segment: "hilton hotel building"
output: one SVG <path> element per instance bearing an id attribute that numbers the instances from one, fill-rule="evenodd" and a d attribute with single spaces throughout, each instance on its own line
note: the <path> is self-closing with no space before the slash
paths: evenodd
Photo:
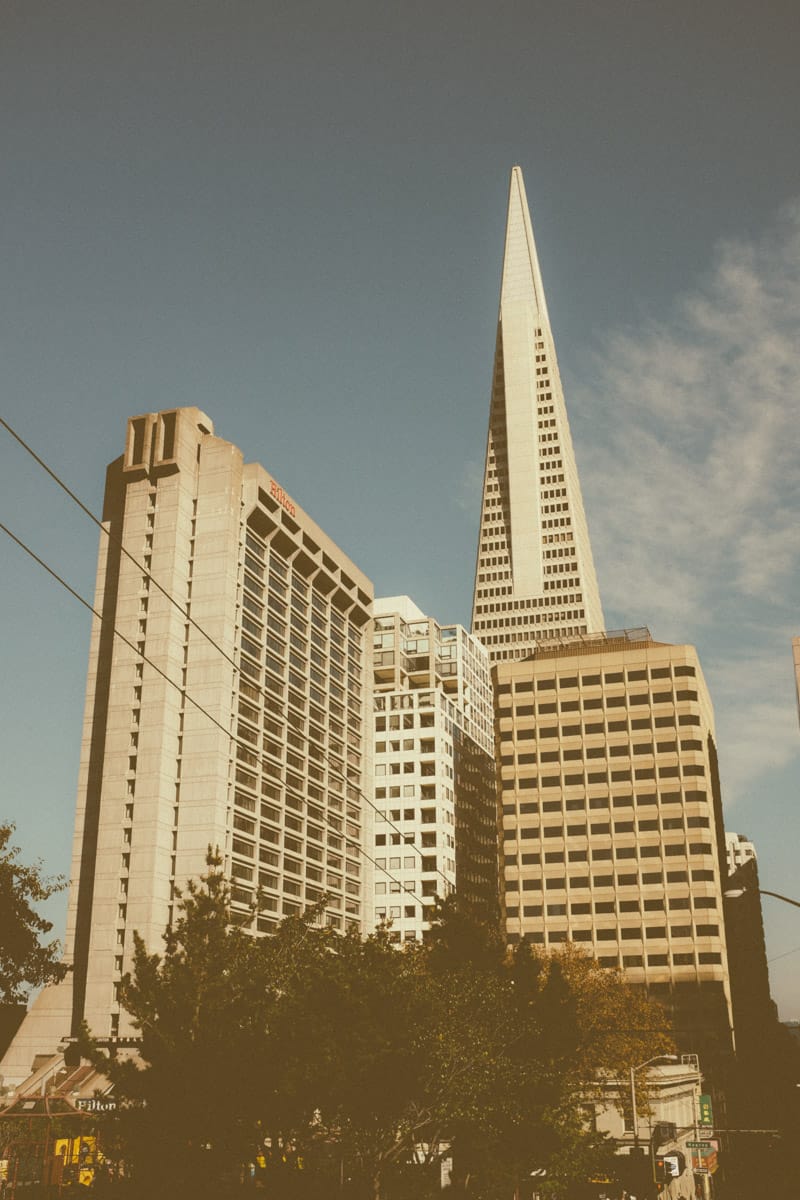
<path id="1" fill-rule="evenodd" d="M 261 465 L 245 463 L 240 449 L 215 435 L 210 419 L 195 408 L 135 416 L 128 423 L 124 455 L 108 467 L 95 601 L 91 638 L 69 901 L 65 959 L 72 968 L 64 983 L 41 992 L 0 1066 L 9 1083 L 28 1077 L 35 1054 L 52 1054 L 65 1036 L 77 1033 L 83 1020 L 101 1040 L 133 1033 L 116 997 L 121 974 L 130 968 L 135 929 L 155 951 L 165 928 L 176 916 L 177 890 L 204 871 L 207 847 L 219 847 L 238 919 L 257 933 L 270 931 L 278 920 L 329 894 L 324 920 L 339 931 L 361 926 L 373 886 L 362 849 L 367 832 L 363 792 L 372 782 L 370 632 L 371 583 Z M 256 917 L 252 905 L 258 887 L 265 892 L 264 908 Z"/>

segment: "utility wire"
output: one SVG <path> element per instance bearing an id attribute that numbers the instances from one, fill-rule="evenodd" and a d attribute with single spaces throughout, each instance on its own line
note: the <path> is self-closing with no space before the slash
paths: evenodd
<path id="1" fill-rule="evenodd" d="M 769 964 L 776 961 L 799 952 L 800 950 L 800 946 L 799 946 L 792 949 L 782 953 L 767 960 Z"/>
<path id="2" fill-rule="evenodd" d="M 178 683 L 173 680 L 148 656 L 143 652 L 115 626 L 112 626 L 112 633 L 131 649 L 161 677 L 184 697 L 201 713 L 205 716 L 236 745 L 250 751 L 248 743 L 240 740 L 203 706 L 191 696 L 189 692 Z M 41 567 L 104 625 L 108 624 L 107 619 L 73 588 L 23 541 L 19 538 L 4 524 L 0 521 L 0 529 Z M 343 840 L 349 845 L 353 846 L 392 882 L 398 884 L 403 895 L 411 896 L 422 905 L 422 899 L 413 892 L 403 888 L 403 882 L 391 874 L 385 867 L 381 867 L 359 843 L 343 834 Z"/>
<path id="3" fill-rule="evenodd" d="M 233 657 L 198 623 L 188 613 L 185 606 L 158 582 L 147 567 L 136 558 L 124 545 L 121 538 L 117 537 L 80 499 L 66 483 L 33 449 L 11 426 L 1 415 L 0 424 L 101 531 L 156 588 L 181 614 L 184 619 L 238 672 L 240 668 Z M 357 788 L 358 796 L 376 813 L 383 813 L 383 820 L 396 833 L 403 836 L 403 831 L 386 816 L 386 810 L 380 810 L 375 804 L 361 789 Z M 344 782 L 345 787 L 352 786 L 331 762 L 328 753 L 323 752 L 323 757 L 334 777 Z M 424 857 L 422 849 L 415 844 L 404 842 L 400 845 L 409 845 L 420 858 Z M 450 888 L 451 882 L 437 865 L 436 872 Z M 262 698 L 271 699 L 265 687 L 258 685 Z"/>

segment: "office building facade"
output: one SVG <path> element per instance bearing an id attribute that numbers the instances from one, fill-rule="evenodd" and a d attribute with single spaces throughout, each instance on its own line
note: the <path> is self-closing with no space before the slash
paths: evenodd
<path id="1" fill-rule="evenodd" d="M 694 647 L 657 643 L 642 629 L 545 643 L 527 659 L 497 663 L 494 668 L 502 804 L 504 887 L 507 936 L 513 942 L 524 939 L 549 949 L 572 941 L 605 966 L 623 968 L 628 979 L 656 992 L 680 1018 L 684 1050 L 708 1048 L 710 1032 L 730 1040 L 730 994 L 721 892 L 726 869 L 711 703 Z"/>
<path id="2" fill-rule="evenodd" d="M 497 814 L 491 674 L 486 650 L 460 625 L 441 625 L 427 616 L 406 596 L 375 600 L 373 633 L 375 814 L 373 854 L 375 858 L 373 922 L 392 921 L 391 936 L 396 941 L 420 940 L 429 926 L 429 918 L 435 899 L 457 891 L 459 900 L 485 920 L 497 920 L 499 913 Z"/>
<path id="3" fill-rule="evenodd" d="M 67 980 L 57 988 L 44 989 L 0 1067 L 7 1079 L 26 1077 L 35 1053 L 52 1053 L 63 1037 L 76 1034 L 84 1020 L 97 1038 L 123 1037 L 133 1032 L 117 998 L 120 976 L 131 967 L 134 929 L 157 951 L 165 928 L 175 918 L 178 890 L 204 871 L 207 847 L 218 848 L 230 885 L 235 919 L 258 934 L 328 893 L 324 919 L 339 930 L 361 925 L 372 882 L 362 850 L 369 813 L 362 796 L 371 782 L 370 582 L 261 466 L 244 462 L 241 450 L 215 435 L 210 420 L 197 409 L 185 408 L 130 419 L 124 455 L 108 468 L 94 607 L 101 614 L 92 627 L 66 938 Z M 265 899 L 257 916 L 252 904 L 259 887 Z"/>

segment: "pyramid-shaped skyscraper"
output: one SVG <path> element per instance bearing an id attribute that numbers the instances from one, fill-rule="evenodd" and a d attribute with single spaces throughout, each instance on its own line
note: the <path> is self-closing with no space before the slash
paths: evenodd
<path id="1" fill-rule="evenodd" d="M 544 640 L 603 631 L 604 623 L 573 447 L 521 169 L 515 165 L 511 176 L 473 606 L 472 628 L 495 660 L 524 657 Z"/>

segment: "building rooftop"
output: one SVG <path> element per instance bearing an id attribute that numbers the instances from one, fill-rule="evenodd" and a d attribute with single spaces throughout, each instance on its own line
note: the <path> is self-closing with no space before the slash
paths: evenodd
<path id="1" fill-rule="evenodd" d="M 631 645 L 646 646 L 668 645 L 654 640 L 648 627 L 637 627 L 627 629 L 568 635 L 555 634 L 538 644 L 535 650 L 520 661 L 560 656 L 602 652 L 621 649 Z"/>

